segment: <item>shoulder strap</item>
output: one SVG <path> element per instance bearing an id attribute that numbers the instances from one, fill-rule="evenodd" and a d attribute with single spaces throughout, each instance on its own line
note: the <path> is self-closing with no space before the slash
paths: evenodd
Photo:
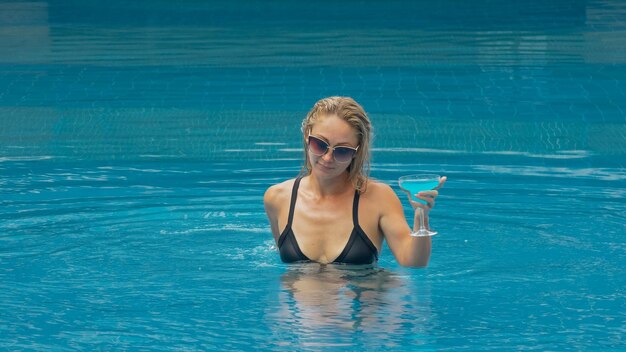
<path id="1" fill-rule="evenodd" d="M 358 206 L 359 202 L 360 194 L 358 190 L 356 190 L 355 193 L 353 203 L 353 223 L 355 228 L 358 227 Z"/>
<path id="2" fill-rule="evenodd" d="M 300 182 L 302 177 L 298 177 L 295 181 L 293 186 L 289 211 L 287 227 L 291 227 L 294 214 L 296 200 L 297 198 L 297 194 Z"/>
<path id="3" fill-rule="evenodd" d="M 360 226 L 358 222 L 358 207 L 360 196 L 360 191 L 356 190 L 353 205 L 353 221 L 355 229 L 354 231 L 357 235 L 361 237 L 364 242 L 374 255 L 376 260 L 378 260 L 378 250 L 369 237 L 365 233 L 363 229 Z"/>

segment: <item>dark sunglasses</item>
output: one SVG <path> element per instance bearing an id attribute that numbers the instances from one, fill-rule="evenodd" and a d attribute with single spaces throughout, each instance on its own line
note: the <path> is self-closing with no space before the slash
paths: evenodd
<path id="1" fill-rule="evenodd" d="M 326 154 L 331 149 L 333 157 L 336 162 L 343 163 L 351 161 L 358 149 L 358 146 L 355 148 L 345 146 L 341 146 L 331 147 L 328 143 L 321 139 L 315 136 L 309 135 L 308 138 L 308 148 L 311 153 L 317 156 L 322 156 Z"/>

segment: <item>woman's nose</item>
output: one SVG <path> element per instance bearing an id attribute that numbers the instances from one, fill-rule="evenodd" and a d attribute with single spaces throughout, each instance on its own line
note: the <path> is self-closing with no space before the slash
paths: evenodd
<path id="1" fill-rule="evenodd" d="M 334 158 L 333 159 L 333 154 L 332 156 L 333 151 L 332 149 L 328 149 L 328 150 L 322 157 L 322 159 L 326 162 L 332 162 Z"/>

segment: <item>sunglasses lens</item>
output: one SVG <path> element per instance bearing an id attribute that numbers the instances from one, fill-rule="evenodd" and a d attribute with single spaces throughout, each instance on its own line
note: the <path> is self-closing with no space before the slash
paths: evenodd
<path id="1" fill-rule="evenodd" d="M 309 150 L 315 155 L 319 156 L 323 155 L 327 152 L 328 148 L 329 147 L 327 143 L 317 138 L 310 136 L 309 137 Z"/>
<path id="2" fill-rule="evenodd" d="M 355 153 L 355 150 L 351 148 L 343 147 L 336 147 L 333 152 L 334 157 L 337 162 L 347 162 L 351 160 Z"/>

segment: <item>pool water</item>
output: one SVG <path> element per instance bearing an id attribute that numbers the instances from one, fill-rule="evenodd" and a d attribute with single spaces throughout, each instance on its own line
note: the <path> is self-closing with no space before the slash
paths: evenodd
<path id="1" fill-rule="evenodd" d="M 377 4 L 357 2 L 191 2 L 53 1 L 0 1 L 0 350 L 270 350 L 274 351 L 365 350 L 626 350 L 626 240 L 626 5 L 619 1 L 530 1 L 522 3 L 389 1 Z M 449 177 L 430 216 L 436 231 L 430 265 L 423 269 L 400 268 L 386 246 L 376 268 L 281 264 L 262 205 L 263 192 L 270 185 L 295 176 L 302 166 L 301 120 L 316 100 L 329 95 L 351 95 L 367 109 L 375 128 L 371 177 L 394 186 L 410 217 L 408 201 L 396 183 L 401 175 L 432 172 Z"/>

